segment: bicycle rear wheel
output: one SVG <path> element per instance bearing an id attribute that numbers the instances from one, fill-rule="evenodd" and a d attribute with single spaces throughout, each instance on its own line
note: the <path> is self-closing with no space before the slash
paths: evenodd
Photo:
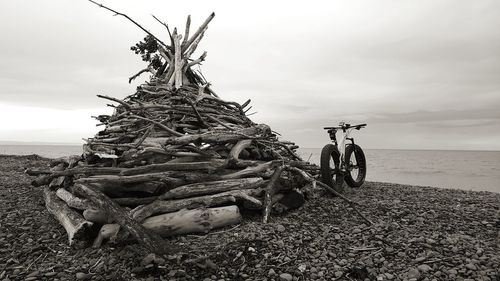
<path id="1" fill-rule="evenodd" d="M 347 145 L 345 152 L 346 166 L 347 172 L 345 176 L 345 180 L 347 184 L 351 187 L 356 188 L 354 187 L 359 187 L 364 183 L 367 171 L 366 160 L 363 150 L 357 145 L 349 144 L 351 145 Z"/>
<path id="2" fill-rule="evenodd" d="M 327 144 L 322 148 L 320 163 L 321 181 L 331 187 L 339 193 L 343 191 L 343 184 L 344 178 L 343 174 L 340 170 L 340 154 L 336 146 L 332 144 Z"/>

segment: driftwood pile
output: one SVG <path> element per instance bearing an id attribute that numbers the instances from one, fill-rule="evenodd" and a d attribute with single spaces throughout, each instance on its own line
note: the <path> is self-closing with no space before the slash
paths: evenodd
<path id="1" fill-rule="evenodd" d="M 33 181 L 33 186 L 44 186 L 46 207 L 66 229 L 71 244 L 76 240 L 94 240 L 93 245 L 97 247 L 105 240 L 130 235 L 154 253 L 168 253 L 168 246 L 160 237 L 196 232 L 205 232 L 215 228 L 237 223 L 241 220 L 240 208 L 262 212 L 263 222 L 267 221 L 272 210 L 280 211 L 299 207 L 304 201 L 304 196 L 316 185 L 310 173 L 318 169 L 303 160 L 296 154 L 297 147 L 294 143 L 281 141 L 268 125 L 253 123 L 247 116 L 250 100 L 242 104 L 226 101 L 213 92 L 201 74 L 191 68 L 205 60 L 206 52 L 197 59 L 190 59 L 214 15 L 213 13 L 193 35 L 189 35 L 190 19 L 188 19 L 184 36 L 174 30 L 170 36 L 171 44 L 167 45 L 149 33 L 156 43 L 157 64 L 159 58 L 160 66 L 156 68 L 151 64 L 130 79 L 134 79 L 144 72 L 152 73 L 149 81 L 139 86 L 136 93 L 122 100 L 100 95 L 99 97 L 113 102 L 114 114 L 95 117 L 104 128 L 94 137 L 87 140 L 81 156 L 72 156 L 53 160 L 49 171 L 27 170 L 27 174 L 38 177 Z M 100 5 L 120 15 L 127 16 Z"/>

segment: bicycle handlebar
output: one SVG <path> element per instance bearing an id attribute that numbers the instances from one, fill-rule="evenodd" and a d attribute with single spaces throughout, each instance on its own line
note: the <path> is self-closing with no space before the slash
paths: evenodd
<path id="1" fill-rule="evenodd" d="M 359 130 L 362 128 L 367 126 L 367 124 L 361 124 L 355 125 L 345 124 L 345 125 L 337 127 L 324 127 L 325 130 L 336 129 L 340 129 L 344 130 L 352 128 Z"/>

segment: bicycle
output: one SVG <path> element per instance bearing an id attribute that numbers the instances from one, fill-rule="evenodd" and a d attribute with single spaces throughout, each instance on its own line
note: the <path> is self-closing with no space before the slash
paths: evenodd
<path id="1" fill-rule="evenodd" d="M 359 130 L 367 125 L 365 124 L 352 125 L 340 122 L 338 127 L 324 127 L 333 143 L 324 146 L 321 153 L 320 166 L 321 181 L 330 186 L 338 192 L 342 192 L 344 180 L 350 187 L 356 188 L 359 187 L 364 183 L 367 169 L 365 156 L 361 147 L 354 143 L 354 138 L 348 137 L 353 129 Z M 336 136 L 337 130 L 342 130 L 343 134 L 339 145 Z M 352 143 L 345 143 L 350 140 Z"/>

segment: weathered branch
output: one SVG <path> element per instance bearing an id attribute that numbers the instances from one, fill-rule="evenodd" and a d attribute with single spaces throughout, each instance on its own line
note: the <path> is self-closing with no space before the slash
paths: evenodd
<path id="1" fill-rule="evenodd" d="M 118 205 L 103 194 L 91 186 L 80 184 L 76 184 L 75 186 L 81 193 L 86 194 L 87 198 L 95 204 L 102 210 L 108 214 L 122 227 L 135 237 L 136 240 L 147 248 L 151 252 L 161 255 L 172 253 L 172 247 L 155 233 L 148 231 L 141 225 L 130 217 L 129 214 Z"/>
<path id="2" fill-rule="evenodd" d="M 215 13 L 212 13 L 198 29 L 186 43 L 183 49 L 184 50 L 185 50 L 190 47 L 190 46 L 205 29 L 213 18 L 215 17 Z"/>
<path id="3" fill-rule="evenodd" d="M 170 190 L 166 193 L 160 196 L 159 199 L 165 200 L 166 199 L 175 199 L 191 197 L 212 194 L 233 190 L 254 189 L 262 185 L 264 181 L 259 177 L 254 177 L 256 178 L 231 179 L 216 181 L 209 182 L 195 183 L 178 187 Z"/>
<path id="4" fill-rule="evenodd" d="M 276 188 L 275 188 L 277 180 L 278 180 L 282 173 L 284 168 L 283 166 L 279 166 L 274 172 L 274 173 L 269 182 L 266 188 L 264 199 L 264 204 L 263 217 L 262 219 L 263 223 L 267 223 L 268 221 L 269 216 L 271 212 L 272 204 L 272 198 L 276 191 Z"/>
<path id="5" fill-rule="evenodd" d="M 103 95 L 97 95 L 97 97 L 113 101 L 118 103 L 125 107 L 128 110 L 132 109 L 131 108 L 131 106 L 125 102 L 121 100 L 111 97 Z M 92 0 L 88 0 L 90 1 Z"/>
<path id="6" fill-rule="evenodd" d="M 191 17 L 192 16 L 188 15 L 186 23 L 185 33 L 184 35 L 184 39 L 181 45 L 182 48 L 184 48 L 186 44 L 188 39 L 189 39 L 189 33 L 190 29 Z"/>

